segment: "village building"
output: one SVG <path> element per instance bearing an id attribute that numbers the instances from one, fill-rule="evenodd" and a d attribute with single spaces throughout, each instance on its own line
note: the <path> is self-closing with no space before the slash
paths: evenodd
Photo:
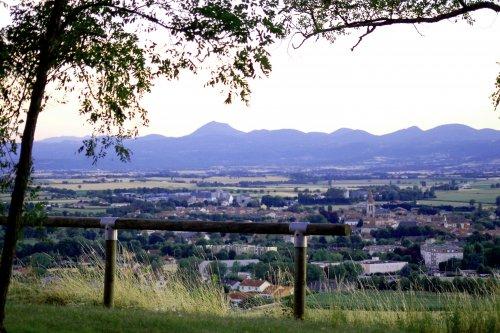
<path id="1" fill-rule="evenodd" d="M 368 260 L 364 260 L 359 263 L 363 269 L 363 273 L 366 275 L 377 274 L 385 274 L 396 273 L 402 270 L 408 263 L 403 261 L 391 261 L 387 260 L 383 261 L 377 257 Z"/>
<path id="2" fill-rule="evenodd" d="M 273 285 L 267 281 L 263 280 L 249 279 L 245 279 L 239 283 L 229 282 L 232 283 L 228 286 L 232 291 L 227 295 L 232 306 L 239 306 L 244 300 L 255 297 L 260 297 L 270 299 L 277 299 L 288 296 L 293 294 L 293 287 L 289 286 Z"/>
<path id="3" fill-rule="evenodd" d="M 244 279 L 240 284 L 238 288 L 239 291 L 244 292 L 254 292 L 261 293 L 265 291 L 271 285 L 268 281 L 262 280 L 248 279 Z"/>
<path id="4" fill-rule="evenodd" d="M 363 248 L 363 251 L 365 251 L 369 253 L 371 255 L 378 253 L 387 253 L 394 252 L 397 246 L 393 245 L 368 245 Z"/>
<path id="5" fill-rule="evenodd" d="M 269 247 L 265 246 L 245 244 L 223 244 L 221 245 L 205 245 L 205 248 L 210 250 L 214 253 L 218 253 L 224 250 L 228 252 L 233 250 L 238 256 L 243 254 L 259 256 L 265 253 L 272 251 L 277 251 L 277 247 L 273 246 Z"/>
<path id="6" fill-rule="evenodd" d="M 251 264 L 255 264 L 260 262 L 260 260 L 256 259 L 243 259 L 239 260 L 218 260 L 215 262 L 226 265 L 228 271 L 232 271 L 231 270 L 236 263 L 241 267 L 247 266 L 247 265 Z M 203 280 L 205 280 L 209 279 L 209 272 L 208 268 L 211 262 L 214 262 L 210 260 L 204 260 L 199 264 L 198 269 L 201 276 Z"/>
<path id="7" fill-rule="evenodd" d="M 425 266 L 433 270 L 437 270 L 439 267 L 439 263 L 444 262 L 450 259 L 454 258 L 459 259 L 463 259 L 463 248 L 455 244 L 446 243 L 442 244 L 427 243 L 422 245 L 420 251 L 425 263 Z"/>
<path id="8" fill-rule="evenodd" d="M 315 265 L 323 269 L 326 269 L 331 266 L 337 266 L 343 263 L 350 262 L 359 264 L 363 270 L 363 274 L 367 275 L 376 274 L 384 274 L 395 273 L 399 272 L 402 268 L 408 264 L 408 262 L 400 261 L 391 261 L 387 260 L 383 261 L 377 257 L 373 257 L 372 259 L 357 261 L 330 262 L 318 262 L 320 261 L 311 262 L 312 265 Z"/>
<path id="9" fill-rule="evenodd" d="M 368 196 L 366 206 L 366 216 L 370 218 L 375 218 L 376 207 L 375 206 L 375 200 L 374 200 L 372 192 L 368 192 Z"/>
<path id="10" fill-rule="evenodd" d="M 237 204 L 242 207 L 245 207 L 253 201 L 252 197 L 248 195 L 237 195 L 235 198 Z"/>

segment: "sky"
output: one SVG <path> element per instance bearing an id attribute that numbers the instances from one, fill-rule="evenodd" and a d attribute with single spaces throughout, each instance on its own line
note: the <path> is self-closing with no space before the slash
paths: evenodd
<path id="1" fill-rule="evenodd" d="M 357 34 L 341 37 L 333 44 L 323 41 L 310 41 L 298 49 L 292 48 L 288 40 L 271 47 L 272 72 L 270 77 L 252 82 L 252 93 L 249 107 L 238 101 L 228 106 L 217 88 L 203 88 L 203 81 L 193 75 L 183 75 L 179 81 L 158 80 L 153 89 L 142 101 L 149 113 L 150 127 L 140 129 L 140 136 L 153 133 L 169 136 L 184 136 L 211 121 L 227 123 L 239 130 L 294 128 L 306 132 L 331 132 L 344 127 L 364 130 L 376 134 L 383 134 L 412 126 L 428 129 L 442 124 L 459 123 L 476 128 L 491 128 L 500 130 L 500 110 L 494 111 L 490 98 L 496 77 L 500 71 L 500 18 L 494 13 L 484 11 L 474 14 L 476 22 L 472 27 L 464 22 L 443 22 L 435 24 L 412 26 L 395 26 L 379 29 L 365 39 L 353 52 L 349 49 L 357 42 Z M 58 136 L 83 136 L 91 133 L 91 128 L 84 125 L 73 101 L 63 105 L 51 103 L 39 118 L 36 139 Z M 7 20 L 5 14 L 0 13 L 0 22 Z"/>

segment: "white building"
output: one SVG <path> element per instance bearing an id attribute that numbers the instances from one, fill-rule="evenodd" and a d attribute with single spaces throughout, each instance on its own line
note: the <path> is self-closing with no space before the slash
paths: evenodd
<path id="1" fill-rule="evenodd" d="M 363 274 L 367 275 L 379 273 L 382 274 L 396 273 L 409 263 L 400 261 L 382 261 L 377 257 L 373 257 L 372 259 L 360 261 L 354 261 L 332 262 L 311 262 L 312 265 L 316 265 L 323 269 L 332 266 L 336 266 L 345 263 L 349 262 L 359 264 L 363 270 Z"/>
<path id="2" fill-rule="evenodd" d="M 216 190 L 215 192 L 212 192 L 212 198 L 216 200 L 220 204 L 223 206 L 228 206 L 232 204 L 234 199 L 232 195 L 229 192 L 220 190 Z"/>
<path id="3" fill-rule="evenodd" d="M 266 289 L 272 285 L 267 281 L 263 280 L 245 279 L 240 283 L 239 287 L 239 291 L 244 292 L 262 292 Z"/>
<path id="4" fill-rule="evenodd" d="M 243 244 L 233 244 L 211 245 L 210 244 L 205 246 L 206 248 L 210 250 L 214 253 L 218 253 L 223 250 L 228 251 L 226 252 L 233 251 L 238 255 L 246 254 L 259 256 L 265 253 L 272 251 L 277 251 L 277 247 L 273 246 L 269 247 L 257 245 Z"/>
<path id="5" fill-rule="evenodd" d="M 359 221 L 360 220 L 348 220 L 344 221 L 344 223 L 345 225 L 354 226 L 354 227 L 358 225 Z"/>
<path id="6" fill-rule="evenodd" d="M 250 264 L 255 264 L 260 262 L 260 260 L 256 259 L 243 259 L 241 260 L 217 260 L 218 263 L 226 265 L 226 266 L 229 272 L 232 268 L 235 263 L 237 263 L 241 267 L 246 266 Z M 199 272 L 203 280 L 207 280 L 209 277 L 208 267 L 212 261 L 208 260 L 205 260 L 200 263 L 198 267 Z"/>
<path id="7" fill-rule="evenodd" d="M 423 244 L 420 251 L 423 258 L 425 262 L 426 267 L 433 269 L 439 269 L 439 263 L 444 262 L 450 259 L 454 258 L 459 259 L 463 259 L 463 249 L 457 245 L 453 244 Z"/>
<path id="8" fill-rule="evenodd" d="M 395 252 L 393 251 L 397 248 L 396 247 L 395 245 L 368 245 L 363 248 L 363 251 L 365 251 L 372 255 L 376 253 L 384 253 Z"/>
<path id="9" fill-rule="evenodd" d="M 382 261 L 375 257 L 369 260 L 364 260 L 360 262 L 363 269 L 363 273 L 366 275 L 374 274 L 378 273 L 383 274 L 396 273 L 402 270 L 408 263 L 403 261 Z"/>

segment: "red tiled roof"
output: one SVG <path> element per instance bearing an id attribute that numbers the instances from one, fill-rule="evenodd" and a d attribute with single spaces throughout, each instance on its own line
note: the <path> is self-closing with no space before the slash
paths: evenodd
<path id="1" fill-rule="evenodd" d="M 257 287 L 259 287 L 267 281 L 262 280 L 246 279 L 245 279 L 241 282 L 240 286 Z"/>

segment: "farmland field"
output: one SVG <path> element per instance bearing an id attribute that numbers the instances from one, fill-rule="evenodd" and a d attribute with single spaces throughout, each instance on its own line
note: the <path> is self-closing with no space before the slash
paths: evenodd
<path id="1" fill-rule="evenodd" d="M 470 199 L 474 199 L 477 202 L 493 204 L 495 203 L 495 198 L 500 195 L 500 189 L 464 189 L 457 191 L 446 191 L 442 192 L 438 191 L 436 192 L 437 200 L 461 202 L 468 203 Z"/>
<path id="2" fill-rule="evenodd" d="M 102 214 L 106 213 L 106 208 L 86 207 L 82 208 L 53 208 L 52 211 L 53 212 L 63 213 L 65 211 L 69 213 L 79 213 L 98 214 Z"/>
<path id="3" fill-rule="evenodd" d="M 307 303 L 310 308 L 339 308 L 345 310 L 361 309 L 368 310 L 383 310 L 400 311 L 404 309 L 423 310 L 435 311 L 444 309 L 447 303 L 450 299 L 459 297 L 459 295 L 450 293 L 449 294 L 425 292 L 406 292 L 366 290 L 368 291 L 346 292 L 337 292 L 312 294 L 307 297 Z"/>
<path id="4" fill-rule="evenodd" d="M 61 178 L 46 178 L 35 181 L 39 186 L 73 190 L 77 192 L 78 198 L 72 198 L 52 199 L 53 195 L 46 195 L 43 191 L 39 193 L 38 201 L 46 201 L 50 203 L 62 205 L 75 203 L 81 200 L 89 199 L 87 191 L 111 190 L 118 189 L 159 188 L 173 190 L 185 189 L 190 190 L 210 190 L 221 189 L 236 194 L 246 193 L 254 198 L 259 198 L 266 195 L 297 198 L 297 191 L 326 192 L 330 185 L 328 181 L 321 181 L 310 183 L 288 183 L 290 178 L 279 175 L 264 175 L 262 176 L 224 176 L 196 177 L 190 176 L 164 177 L 116 176 L 116 178 L 104 178 L 100 176 Z M 435 191 L 437 198 L 428 200 L 419 200 L 419 204 L 437 206 L 442 205 L 461 206 L 468 205 L 472 198 L 477 203 L 482 203 L 485 208 L 493 207 L 497 196 L 500 196 L 500 188 L 491 188 L 491 185 L 500 182 L 498 178 L 493 179 L 461 180 L 455 180 L 462 188 L 457 191 Z M 346 180 L 333 180 L 331 186 L 339 188 L 354 189 L 361 187 L 387 185 L 392 184 L 400 187 L 423 186 L 422 181 L 428 187 L 438 184 L 447 184 L 450 180 L 434 178 L 409 178 L 407 179 L 368 179 Z M 77 208 L 62 208 L 54 207 L 54 211 L 81 212 L 85 209 Z M 101 207 L 86 207 L 90 213 L 102 213 L 106 210 Z M 3 193 L 0 197 L 1 202 L 8 202 L 11 198 Z M 244 187 L 237 185 L 241 182 L 258 183 Z M 205 185 L 199 186 L 200 181 Z M 266 184 L 258 184 L 262 181 Z"/>
<path id="5" fill-rule="evenodd" d="M 202 178 L 154 177 L 142 179 L 120 178 L 115 181 L 111 180 L 107 180 L 103 182 L 90 183 L 89 180 L 96 180 L 92 178 L 82 179 L 43 179 L 37 183 L 47 186 L 63 189 L 68 189 L 78 191 L 94 190 L 148 188 L 180 189 L 181 188 L 193 189 L 197 187 L 195 182 L 199 181 L 208 182 L 217 182 L 230 185 L 245 181 L 250 182 L 278 182 L 287 181 L 288 178 L 280 176 L 264 176 L 260 177 L 210 177 Z"/>
<path id="6" fill-rule="evenodd" d="M 497 196 L 500 196 L 500 188 L 493 189 L 488 186 L 478 186 L 477 184 L 473 184 L 470 189 L 461 189 L 457 191 L 436 191 L 436 199 L 425 201 L 425 203 L 432 203 L 440 205 L 442 204 L 461 205 L 468 205 L 471 199 L 476 201 L 476 203 L 481 203 L 487 205 L 494 205 Z"/>
<path id="7" fill-rule="evenodd" d="M 86 183 L 75 180 L 56 180 L 58 181 L 49 182 L 47 186 L 62 189 L 66 189 L 78 191 L 106 190 L 144 188 L 163 188 L 167 189 L 190 188 L 194 188 L 195 184 L 176 182 L 166 180 L 162 181 L 156 180 L 134 181 L 130 180 L 123 180 L 119 182 L 91 183 Z"/>

